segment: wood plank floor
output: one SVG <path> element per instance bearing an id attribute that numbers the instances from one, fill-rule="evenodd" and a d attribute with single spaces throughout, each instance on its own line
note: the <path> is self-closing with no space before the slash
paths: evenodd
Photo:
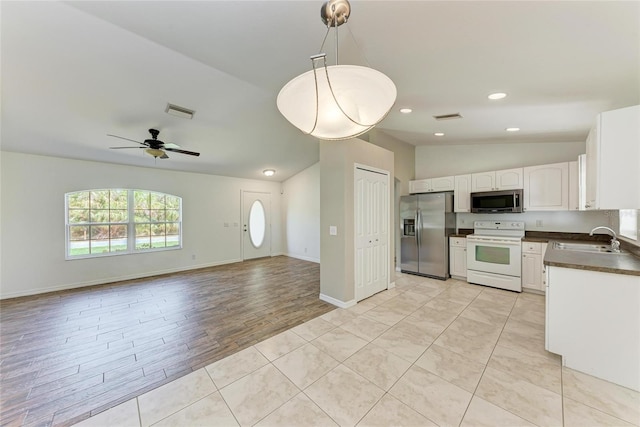
<path id="1" fill-rule="evenodd" d="M 0 425 L 69 425 L 114 406 L 335 308 L 319 299 L 319 264 L 281 256 L 161 276 L 0 301 Z"/>

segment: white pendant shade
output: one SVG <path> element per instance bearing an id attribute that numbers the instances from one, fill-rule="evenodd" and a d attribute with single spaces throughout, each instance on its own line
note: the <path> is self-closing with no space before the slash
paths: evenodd
<path id="1" fill-rule="evenodd" d="M 311 70 L 293 79 L 283 87 L 277 98 L 277 107 L 287 120 L 303 132 L 324 140 L 339 140 L 352 138 L 368 131 L 383 119 L 391 109 L 396 99 L 397 91 L 393 82 L 384 74 L 371 68 L 352 65 L 336 65 L 324 67 L 318 67 L 315 72 Z M 318 98 L 316 101 L 316 77 Z"/>

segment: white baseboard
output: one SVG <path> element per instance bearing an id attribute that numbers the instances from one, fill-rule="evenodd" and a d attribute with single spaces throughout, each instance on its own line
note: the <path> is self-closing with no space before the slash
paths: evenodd
<path id="1" fill-rule="evenodd" d="M 345 309 L 357 305 L 355 300 L 356 299 L 345 302 L 342 301 L 321 293 L 320 292 L 319 298 L 324 301 L 341 308 Z"/>
<path id="2" fill-rule="evenodd" d="M 400 267 L 396 267 L 395 270 L 397 272 L 401 272 L 401 268 Z"/>
<path id="3" fill-rule="evenodd" d="M 388 286 L 388 289 L 392 289 L 396 287 L 395 282 L 394 280 L 394 282 L 390 282 Z"/>
<path id="4" fill-rule="evenodd" d="M 3 293 L 0 295 L 0 299 L 7 299 L 40 294 L 59 291 L 99 285 L 117 282 L 161 275 L 199 269 L 240 262 L 242 262 L 242 259 L 233 259 L 219 262 L 188 266 L 188 267 L 175 268 L 120 276 L 98 279 L 94 280 L 54 286 L 37 288 L 15 292 Z"/>
<path id="5" fill-rule="evenodd" d="M 306 261 L 308 261 L 316 263 L 320 263 L 320 259 L 314 257 L 310 257 L 302 255 L 289 253 L 283 254 L 289 257 L 290 257 Z"/>

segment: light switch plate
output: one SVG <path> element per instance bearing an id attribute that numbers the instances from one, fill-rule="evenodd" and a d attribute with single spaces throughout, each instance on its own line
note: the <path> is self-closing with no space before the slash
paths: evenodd
<path id="1" fill-rule="evenodd" d="M 330 226 L 329 229 L 329 234 L 331 235 L 335 235 L 333 236 L 337 235 L 337 226 Z"/>

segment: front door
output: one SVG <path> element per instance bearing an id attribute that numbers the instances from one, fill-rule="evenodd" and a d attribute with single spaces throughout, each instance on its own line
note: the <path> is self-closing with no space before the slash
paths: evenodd
<path id="1" fill-rule="evenodd" d="M 355 295 L 357 302 L 387 288 L 389 280 L 389 264 L 390 256 L 389 233 L 390 210 L 389 201 L 389 174 L 360 168 L 355 169 L 355 219 Z"/>
<path id="2" fill-rule="evenodd" d="M 271 256 L 271 233 L 270 210 L 270 193 L 243 191 L 243 259 L 246 260 L 256 258 Z"/>

